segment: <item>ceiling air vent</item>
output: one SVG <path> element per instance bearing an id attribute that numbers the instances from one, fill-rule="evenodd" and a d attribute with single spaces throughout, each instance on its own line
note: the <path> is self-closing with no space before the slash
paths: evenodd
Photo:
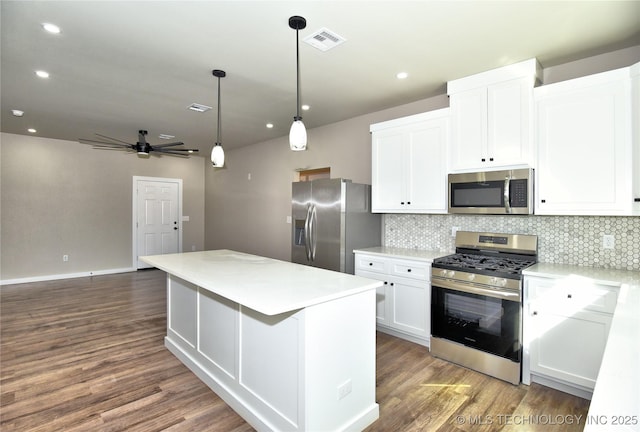
<path id="1" fill-rule="evenodd" d="M 202 104 L 194 103 L 193 103 L 187 107 L 190 110 L 198 112 L 205 112 L 212 109 L 213 108 Z"/>
<path id="2" fill-rule="evenodd" d="M 346 39 L 338 35 L 334 32 L 326 28 L 321 28 L 321 29 L 310 35 L 303 40 L 310 45 L 322 51 L 326 51 L 339 45 L 345 42 Z"/>

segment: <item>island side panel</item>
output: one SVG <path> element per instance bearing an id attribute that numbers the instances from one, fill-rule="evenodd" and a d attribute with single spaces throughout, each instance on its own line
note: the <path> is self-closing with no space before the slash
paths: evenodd
<path id="1" fill-rule="evenodd" d="M 375 317 L 376 299 L 376 289 L 370 290 L 333 301 L 305 308 L 305 395 L 306 413 L 304 430 L 315 431 L 342 430 L 362 430 L 379 418 L 379 407 L 375 398 L 376 384 L 376 321 Z"/>

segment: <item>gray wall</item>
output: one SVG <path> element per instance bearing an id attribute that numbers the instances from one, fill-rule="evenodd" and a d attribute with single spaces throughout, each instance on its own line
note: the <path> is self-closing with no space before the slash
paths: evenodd
<path id="1" fill-rule="evenodd" d="M 102 151 L 74 142 L 2 133 L 1 138 L 1 181 L 0 280 L 6 280 L 126 269 L 132 267 L 132 176 L 141 176 L 183 179 L 183 214 L 190 216 L 190 222 L 183 222 L 183 248 L 190 251 L 194 245 L 198 250 L 204 249 L 204 157 L 194 157 L 187 159 L 167 157 L 143 159 L 132 153 L 116 151 Z M 69 262 L 62 262 L 62 254 L 69 254 Z"/>
<path id="2" fill-rule="evenodd" d="M 446 94 L 413 103 L 365 115 L 323 127 L 309 130 L 309 149 L 303 152 L 293 152 L 289 150 L 287 137 L 260 143 L 226 152 L 227 167 L 223 169 L 206 169 L 205 201 L 206 233 L 205 248 L 210 249 L 226 248 L 286 260 L 290 260 L 290 233 L 291 225 L 286 223 L 286 216 L 290 215 L 291 183 L 295 178 L 295 170 L 299 168 L 310 168 L 331 167 L 331 176 L 349 178 L 356 182 L 371 183 L 371 140 L 369 132 L 370 124 L 449 106 Z M 552 67 L 543 68 L 543 80 L 546 84 L 631 65 L 640 60 L 640 46 L 635 47 Z M 383 243 L 398 244 L 402 240 L 395 237 L 398 231 L 385 229 Z M 451 216 L 444 215 L 443 224 L 450 225 L 446 220 Z M 400 218 L 394 221 L 405 221 L 412 219 Z M 500 230 L 499 226 L 491 231 Z M 564 249 L 569 245 L 560 245 Z"/>
<path id="3" fill-rule="evenodd" d="M 362 116 L 309 131 L 309 151 L 296 153 L 289 150 L 286 137 L 227 152 L 227 168 L 216 170 L 210 167 L 207 158 L 195 157 L 189 159 L 163 158 L 140 159 L 132 154 L 96 150 L 76 142 L 1 133 L 0 159 L 0 281 L 43 276 L 75 274 L 131 267 L 131 185 L 133 176 L 183 178 L 184 214 L 190 217 L 190 222 L 184 222 L 183 250 L 228 248 L 288 260 L 290 253 L 290 225 L 285 222 L 290 213 L 291 185 L 298 168 L 331 167 L 333 177 L 345 177 L 357 182 L 371 183 L 370 124 L 449 106 L 448 99 L 443 95 Z M 545 69 L 544 81 L 548 83 L 630 65 L 640 60 L 640 46 Z M 393 230 L 385 229 L 384 241 L 392 245 L 401 242 Z M 452 216 L 437 216 L 445 226 L 455 222 Z M 408 218 L 399 216 L 393 222 L 403 224 Z M 70 254 L 70 262 L 62 263 L 62 254 Z M 586 242 L 592 244 L 598 239 L 595 232 Z M 565 251 L 570 245 L 560 242 L 558 247 Z M 570 223 L 570 218 L 566 218 L 560 224 Z"/>

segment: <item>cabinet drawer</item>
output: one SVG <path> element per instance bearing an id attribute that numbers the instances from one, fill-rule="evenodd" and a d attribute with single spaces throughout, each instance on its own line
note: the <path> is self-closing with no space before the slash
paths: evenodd
<path id="1" fill-rule="evenodd" d="M 530 285 L 529 290 L 530 299 L 537 304 L 551 309 L 568 311 L 572 310 L 577 311 L 581 310 L 598 312 L 612 314 L 616 306 L 618 290 L 616 287 L 598 284 L 579 278 L 568 278 L 555 281 L 555 283 L 542 284 L 536 283 Z"/>
<path id="2" fill-rule="evenodd" d="M 382 273 L 386 273 L 386 261 L 383 257 L 379 257 L 370 255 L 366 255 L 356 254 L 355 257 L 356 260 L 355 267 L 356 270 L 361 270 L 365 271 Z"/>
<path id="3" fill-rule="evenodd" d="M 430 265 L 426 263 L 410 261 L 390 261 L 390 274 L 396 276 L 410 278 L 420 280 L 430 280 Z"/>

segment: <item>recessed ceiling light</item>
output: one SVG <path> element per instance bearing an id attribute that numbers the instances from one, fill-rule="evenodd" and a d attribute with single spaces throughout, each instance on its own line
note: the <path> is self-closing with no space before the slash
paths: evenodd
<path id="1" fill-rule="evenodd" d="M 30 133 L 36 133 L 37 131 L 37 130 L 33 128 L 29 128 L 27 131 Z"/>
<path id="2" fill-rule="evenodd" d="M 266 127 L 270 129 L 274 127 L 275 126 L 271 123 L 267 123 L 266 126 Z"/>
<path id="3" fill-rule="evenodd" d="M 22 117 L 24 115 L 24 111 L 16 109 L 12 109 L 12 114 L 17 117 Z"/>
<path id="4" fill-rule="evenodd" d="M 306 105 L 302 105 L 301 108 L 303 110 L 308 111 L 310 108 L 310 106 L 305 104 Z"/>
<path id="5" fill-rule="evenodd" d="M 400 72 L 395 76 L 399 79 L 406 79 L 408 77 L 408 73 L 406 72 Z"/>
<path id="6" fill-rule="evenodd" d="M 157 137 L 161 139 L 167 140 L 175 138 L 175 136 L 166 134 L 161 134 Z"/>
<path id="7" fill-rule="evenodd" d="M 47 78 L 49 77 L 49 73 L 45 71 L 41 70 L 39 70 L 35 72 L 38 77 L 43 78 Z"/>
<path id="8" fill-rule="evenodd" d="M 57 25 L 49 23 L 42 23 L 42 25 L 43 29 L 50 33 L 55 34 L 59 34 L 61 31 L 60 27 L 57 26 Z"/>

